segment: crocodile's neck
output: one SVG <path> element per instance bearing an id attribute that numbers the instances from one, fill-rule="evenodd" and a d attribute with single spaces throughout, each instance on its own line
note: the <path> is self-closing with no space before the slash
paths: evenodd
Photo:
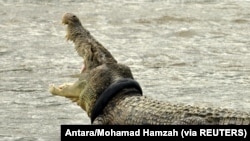
<path id="1" fill-rule="evenodd" d="M 127 101 L 127 99 L 131 99 L 138 98 L 142 97 L 141 93 L 139 93 L 137 89 L 133 88 L 128 88 L 130 89 L 124 89 L 113 97 L 106 106 L 103 110 L 103 112 L 96 118 L 92 124 L 111 124 L 109 125 L 116 124 L 125 124 L 124 118 L 125 119 L 131 117 L 131 119 L 134 115 L 136 113 L 132 113 L 130 108 L 130 105 L 123 105 L 122 103 L 124 103 L 124 100 Z M 136 102 L 134 106 L 137 105 Z M 120 105 L 121 103 L 122 105 Z M 132 115 L 130 114 L 134 114 Z"/>
<path id="2" fill-rule="evenodd" d="M 92 106 L 91 117 L 91 123 L 93 123 L 93 122 L 97 116 L 103 112 L 103 110 L 106 106 L 109 101 L 118 94 L 122 94 L 119 92 L 122 92 L 125 88 L 125 90 L 128 89 L 131 91 L 129 92 L 134 92 L 138 93 L 142 95 L 142 90 L 139 84 L 139 83 L 134 80 L 130 78 L 124 78 L 116 81 L 110 85 L 102 92 L 95 102 L 96 103 Z M 123 94 L 127 94 L 125 93 L 123 92 Z"/>

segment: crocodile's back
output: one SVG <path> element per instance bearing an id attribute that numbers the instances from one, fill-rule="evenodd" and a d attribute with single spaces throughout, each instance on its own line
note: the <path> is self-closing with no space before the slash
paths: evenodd
<path id="1" fill-rule="evenodd" d="M 224 125 L 233 124 L 242 125 L 240 124 L 249 125 L 250 123 L 250 115 L 249 113 L 233 111 L 228 109 L 223 109 L 219 108 L 215 109 L 206 107 L 201 107 L 189 106 L 167 103 L 168 102 L 159 101 L 143 96 L 135 95 L 137 96 L 123 96 L 116 98 L 110 102 L 104 110 L 104 114 L 98 117 L 96 123 L 99 124 L 152 124 L 156 125 L 175 124 L 181 124 L 185 125 L 186 124 L 190 125 L 205 124 L 209 125 L 210 124 Z"/>

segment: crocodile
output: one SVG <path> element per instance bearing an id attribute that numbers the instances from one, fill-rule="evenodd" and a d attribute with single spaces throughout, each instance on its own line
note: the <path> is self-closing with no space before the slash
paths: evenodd
<path id="1" fill-rule="evenodd" d="M 92 36 L 88 30 L 83 27 L 78 17 L 72 13 L 65 13 L 62 18 L 62 23 L 66 25 L 66 39 L 74 43 L 76 51 L 80 57 L 82 57 L 84 63 L 78 79 L 73 83 L 66 83 L 60 86 L 50 85 L 49 90 L 50 93 L 56 96 L 62 96 L 71 100 L 81 107 L 87 114 L 91 121 L 91 124 L 118 125 L 200 125 L 250 125 L 250 113 L 227 108 L 215 107 L 204 107 L 167 102 L 155 99 L 151 97 L 143 95 L 142 90 L 138 82 L 134 78 L 130 68 L 123 64 L 118 63 L 117 61 L 107 49 Z"/>

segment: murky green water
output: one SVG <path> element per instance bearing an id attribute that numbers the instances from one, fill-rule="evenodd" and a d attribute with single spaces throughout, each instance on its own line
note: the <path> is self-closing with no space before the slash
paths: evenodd
<path id="1" fill-rule="evenodd" d="M 76 74 L 80 71 L 82 62 L 74 50 L 71 42 L 65 41 L 65 28 L 61 23 L 61 17 L 66 12 L 73 12 L 81 19 L 82 23 L 120 62 L 130 66 L 136 79 L 141 85 L 145 95 L 161 100 L 185 104 L 216 107 L 222 107 L 245 111 L 250 111 L 250 42 L 249 38 L 250 32 L 250 1 L 226 0 L 222 1 L 216 0 L 183 0 L 177 1 L 165 0 L 140 0 L 136 2 L 114 0 L 75 2 L 67 0 L 59 1 L 55 0 L 39 1 L 17 0 L 0 0 L 0 95 L 0 140 L 36 141 L 43 141 L 60 140 L 60 124 L 90 124 L 89 120 L 85 113 L 77 106 L 65 98 L 52 96 L 48 91 L 48 85 L 52 83 L 57 85 L 76 80 L 69 75 Z"/>

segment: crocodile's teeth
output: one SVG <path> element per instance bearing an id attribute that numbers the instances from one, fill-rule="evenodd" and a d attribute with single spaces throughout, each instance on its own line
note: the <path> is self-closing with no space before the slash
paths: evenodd
<path id="1" fill-rule="evenodd" d="M 85 69 L 85 66 L 83 62 L 81 69 L 81 71 L 79 72 L 83 73 Z"/>

